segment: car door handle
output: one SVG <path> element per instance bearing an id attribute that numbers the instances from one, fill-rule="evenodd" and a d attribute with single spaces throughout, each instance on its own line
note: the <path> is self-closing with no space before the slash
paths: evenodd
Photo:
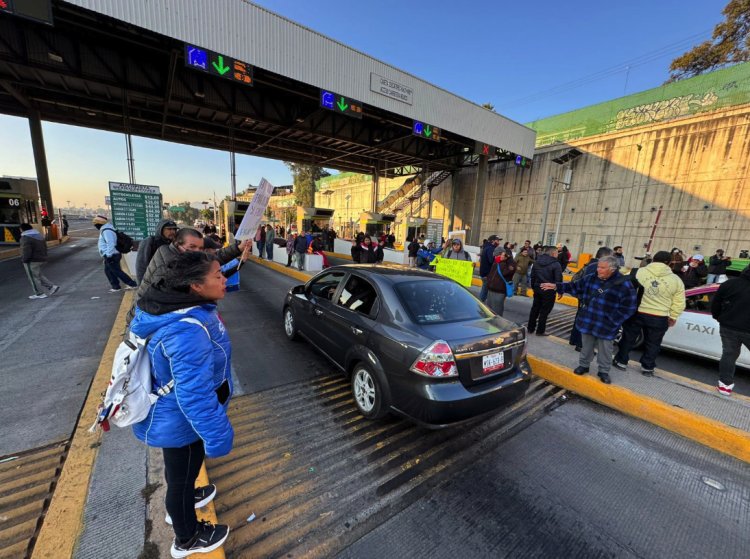
<path id="1" fill-rule="evenodd" d="M 360 329 L 352 326 L 351 329 L 352 332 L 356 335 L 361 335 L 363 334 L 363 330 Z"/>
<path id="2" fill-rule="evenodd" d="M 316 316 L 323 316 L 324 314 L 325 313 L 321 310 L 316 308 L 315 310 L 314 308 L 314 314 L 315 312 Z"/>

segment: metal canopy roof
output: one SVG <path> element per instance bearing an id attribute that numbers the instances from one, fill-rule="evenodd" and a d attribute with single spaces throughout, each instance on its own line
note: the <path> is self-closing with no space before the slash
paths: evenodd
<path id="1" fill-rule="evenodd" d="M 36 110 L 43 119 L 278 159 L 388 176 L 415 172 L 414 168 L 434 170 L 453 169 L 467 162 L 477 139 L 503 150 L 502 157 L 533 154 L 535 132 L 242 0 L 203 2 L 198 0 L 131 2 L 120 0 L 74 0 L 54 4 L 54 27 L 0 14 L 0 112 L 25 116 Z M 253 88 L 185 67 L 183 40 L 254 65 Z M 363 102 L 363 119 L 356 119 L 320 108 L 319 97 L 321 86 Z M 412 106 L 370 91 L 370 71 L 413 88 Z M 412 117 L 443 128 L 441 142 L 434 142 L 412 135 Z"/>

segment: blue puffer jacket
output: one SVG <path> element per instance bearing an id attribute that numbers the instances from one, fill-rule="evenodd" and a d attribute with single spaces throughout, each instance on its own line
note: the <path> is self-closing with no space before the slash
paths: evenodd
<path id="1" fill-rule="evenodd" d="M 143 338 L 152 336 L 147 347 L 151 358 L 155 389 L 175 380 L 174 388 L 170 393 L 159 398 L 151 409 L 147 418 L 133 427 L 135 436 L 149 446 L 173 448 L 183 447 L 202 438 L 207 456 L 218 457 L 230 453 L 233 441 L 233 430 L 226 413 L 229 399 L 221 406 L 215 391 L 224 381 L 228 382 L 231 396 L 232 389 L 231 368 L 231 344 L 224 325 L 219 318 L 214 304 L 204 304 L 161 314 L 150 314 L 138 307 L 131 325 L 132 332 Z M 189 318 L 199 321 L 203 326 L 182 319 Z"/>

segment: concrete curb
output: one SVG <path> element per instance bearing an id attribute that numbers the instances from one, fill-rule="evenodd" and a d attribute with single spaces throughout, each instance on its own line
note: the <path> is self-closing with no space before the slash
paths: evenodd
<path id="1" fill-rule="evenodd" d="M 196 512 L 199 520 L 204 520 L 210 522 L 215 525 L 218 524 L 218 520 L 213 501 L 202 509 L 198 509 Z M 210 483 L 207 473 L 205 461 L 202 466 L 195 484 L 198 487 L 204 486 Z M 207 559 L 225 559 L 225 554 L 223 546 L 209 553 L 200 554 L 200 557 Z M 229 536 L 231 538 L 231 530 Z"/>
<path id="2" fill-rule="evenodd" d="M 117 326 L 124 324 L 127 312 L 133 304 L 134 292 L 128 291 L 124 295 L 98 368 L 93 380 L 71 439 L 70 449 L 33 550 L 32 558 L 49 558 L 72 557 L 81 530 L 88 489 L 101 438 L 101 431 L 94 434 L 87 432 L 96 415 L 96 411 L 101 398 L 100 394 L 105 391 L 110 377 L 115 352 L 122 339 L 122 333 Z"/>
<path id="3" fill-rule="evenodd" d="M 646 421 L 740 460 L 750 463 L 750 433 L 726 425 L 717 421 L 634 392 L 620 386 L 603 384 L 598 378 L 587 375 L 579 376 L 573 374 L 571 370 L 551 362 L 528 355 L 528 359 L 534 374 L 554 384 L 581 396 L 626 414 Z"/>

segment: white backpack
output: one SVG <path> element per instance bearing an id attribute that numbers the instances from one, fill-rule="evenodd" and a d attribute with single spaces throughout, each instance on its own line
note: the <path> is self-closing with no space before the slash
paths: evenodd
<path id="1" fill-rule="evenodd" d="M 110 381 L 103 398 L 103 402 L 98 406 L 97 417 L 89 431 L 95 432 L 97 427 L 101 427 L 105 432 L 109 430 L 110 423 L 122 428 L 139 422 L 147 417 L 151 407 L 160 397 L 171 393 L 175 383 L 174 379 L 154 391 L 152 381 L 151 363 L 146 347 L 151 338 L 141 338 L 129 331 L 127 339 L 120 343 L 114 357 Z M 208 333 L 204 325 L 194 318 L 187 317 L 180 320 L 200 325 Z"/>

